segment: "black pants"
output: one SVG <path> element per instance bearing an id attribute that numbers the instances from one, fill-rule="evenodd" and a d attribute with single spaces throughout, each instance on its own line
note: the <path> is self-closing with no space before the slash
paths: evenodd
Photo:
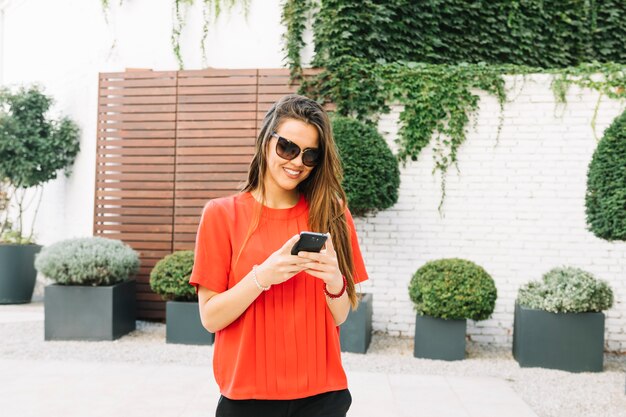
<path id="1" fill-rule="evenodd" d="M 348 410 L 352 402 L 352 398 L 348 389 L 333 391 L 299 399 L 289 400 L 232 400 L 225 397 L 221 396 L 219 400 L 216 412 L 216 417 L 345 417 Z"/>

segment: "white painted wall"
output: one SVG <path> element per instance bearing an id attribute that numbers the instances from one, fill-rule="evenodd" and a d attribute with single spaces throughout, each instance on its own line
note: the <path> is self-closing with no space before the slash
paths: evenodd
<path id="1" fill-rule="evenodd" d="M 550 268 L 564 264 L 581 267 L 612 283 L 617 302 L 607 316 L 607 349 L 626 351 L 626 243 L 606 243 L 585 230 L 584 209 L 586 170 L 596 143 L 589 124 L 597 98 L 596 92 L 572 90 L 568 96 L 569 105 L 555 116 L 555 103 L 546 76 L 533 76 L 530 82 L 507 80 L 514 101 L 506 105 L 504 123 L 498 146 L 494 140 L 500 113 L 496 100 L 483 94 L 477 123 L 459 153 L 460 176 L 453 169 L 448 176 L 444 218 L 436 211 L 440 196 L 439 177 L 432 177 L 432 150 L 425 149 L 418 160 L 403 168 L 399 203 L 391 209 L 357 223 L 371 280 L 362 285 L 362 290 L 374 293 L 374 329 L 402 336 L 411 336 L 415 319 L 407 288 L 411 275 L 427 261 L 447 257 L 461 257 L 479 263 L 495 278 L 500 296 L 492 319 L 468 325 L 471 338 L 484 343 L 510 344 L 514 298 L 518 287 L 529 279 L 537 279 Z M 173 11 L 171 0 L 124 0 L 122 5 L 112 0 L 108 26 L 98 0 L 11 0 L 0 2 L 4 12 L 4 25 L 0 20 L 0 85 L 40 82 L 57 100 L 55 110 L 73 118 L 82 127 L 81 151 L 71 176 L 53 181 L 45 187 L 44 199 L 36 227 L 39 242 L 46 244 L 68 237 L 91 235 L 94 191 L 97 85 L 98 72 L 121 71 L 127 68 L 178 69 L 170 44 Z M 224 14 L 211 28 L 207 42 L 207 65 L 221 68 L 274 68 L 283 66 L 279 0 L 253 0 L 247 21 L 240 10 Z M 186 69 L 203 68 L 200 46 L 201 32 L 201 7 L 197 5 L 188 10 L 188 23 L 181 40 Z M 620 111 L 621 104 L 604 99 L 596 126 L 599 134 Z M 397 133 L 398 108 L 381 120 L 380 129 L 392 145 Z M 303 53 L 304 62 L 308 62 L 313 51 L 310 44 Z M 41 298 L 41 283 L 36 296 Z"/>

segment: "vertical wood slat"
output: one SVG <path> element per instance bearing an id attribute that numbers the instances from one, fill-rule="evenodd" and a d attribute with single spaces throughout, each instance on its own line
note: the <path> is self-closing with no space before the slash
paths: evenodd
<path id="1" fill-rule="evenodd" d="M 142 266 L 137 278 L 138 318 L 162 320 L 165 316 L 164 302 L 149 289 L 149 272 L 157 261 L 174 250 L 193 249 L 196 231 L 203 206 L 210 199 L 235 193 L 245 177 L 254 148 L 254 142 L 265 113 L 276 99 L 297 90 L 297 85 L 288 85 L 288 69 L 207 70 L 158 72 L 148 71 L 128 71 L 120 73 L 101 73 L 99 79 L 96 179 L 96 195 L 94 205 L 94 235 L 121 239 L 139 252 Z"/>
<path id="2" fill-rule="evenodd" d="M 244 179 L 253 152 L 256 133 L 256 100 L 257 70 L 219 70 L 210 69 L 201 71 L 185 71 L 179 75 L 180 92 L 177 99 L 179 104 L 176 151 L 177 158 L 176 171 L 175 218 L 173 240 L 173 250 L 191 250 L 194 246 L 196 230 L 203 206 L 212 198 L 233 194 Z M 225 113 L 213 105 L 221 100 L 230 105 L 229 111 Z M 184 105 L 193 102 L 193 107 Z"/>
<path id="3" fill-rule="evenodd" d="M 100 74 L 97 140 L 96 191 L 94 221 L 94 235 L 122 240 L 140 253 L 141 267 L 137 277 L 137 296 L 138 318 L 161 319 L 164 315 L 164 306 L 159 297 L 149 289 L 149 272 L 158 260 L 172 251 L 172 228 L 174 212 L 175 132 L 175 122 L 176 72 L 131 71 L 133 72 Z"/>

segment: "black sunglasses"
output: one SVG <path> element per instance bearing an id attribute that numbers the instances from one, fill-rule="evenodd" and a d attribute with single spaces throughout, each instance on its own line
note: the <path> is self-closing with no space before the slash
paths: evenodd
<path id="1" fill-rule="evenodd" d="M 294 160 L 302 151 L 302 160 L 303 164 L 309 167 L 313 167 L 316 166 L 321 158 L 321 151 L 317 148 L 307 148 L 303 150 L 296 144 L 289 140 L 279 135 L 275 131 L 270 135 L 277 138 L 276 152 L 279 157 L 288 160 Z"/>

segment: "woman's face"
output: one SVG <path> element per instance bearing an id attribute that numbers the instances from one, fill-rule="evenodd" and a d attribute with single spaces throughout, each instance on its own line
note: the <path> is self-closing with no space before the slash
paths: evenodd
<path id="1" fill-rule="evenodd" d="M 313 125 L 294 119 L 285 119 L 276 130 L 277 134 L 299 146 L 301 150 L 297 157 L 291 160 L 281 158 L 276 151 L 276 147 L 278 139 L 272 136 L 268 144 L 267 155 L 267 171 L 265 177 L 265 187 L 267 192 L 271 192 L 292 191 L 296 189 L 297 185 L 303 181 L 310 175 L 314 168 L 304 165 L 302 161 L 302 151 L 308 148 L 319 148 L 319 142 L 318 131 Z"/>

